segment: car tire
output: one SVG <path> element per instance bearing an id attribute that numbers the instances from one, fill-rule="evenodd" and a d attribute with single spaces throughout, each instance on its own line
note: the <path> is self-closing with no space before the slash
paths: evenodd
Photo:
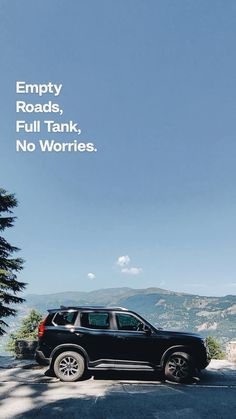
<path id="1" fill-rule="evenodd" d="M 79 380 L 83 375 L 85 371 L 85 361 L 83 357 L 79 353 L 72 351 L 68 351 L 66 352 L 60 353 L 56 358 L 54 362 L 53 367 L 55 374 L 61 381 L 68 382 L 73 382 Z"/>
<path id="2" fill-rule="evenodd" d="M 189 354 L 182 352 L 175 352 L 170 355 L 166 361 L 164 370 L 166 379 L 173 382 L 180 383 L 188 382 L 192 377 L 194 372 L 194 363 L 192 358 Z"/>

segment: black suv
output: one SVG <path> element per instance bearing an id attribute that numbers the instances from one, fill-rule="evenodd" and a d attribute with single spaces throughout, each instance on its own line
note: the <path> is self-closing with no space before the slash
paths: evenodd
<path id="1" fill-rule="evenodd" d="M 200 370 L 205 368 L 209 363 L 209 359 L 205 341 L 197 334 L 157 329 L 135 312 L 120 307 L 114 308 L 86 307 L 62 307 L 58 309 L 48 310 L 49 314 L 39 327 L 39 340 L 36 352 L 36 360 L 40 363 L 48 363 L 54 371 L 57 377 L 63 381 L 75 381 L 82 377 L 86 370 L 103 370 L 154 371 L 159 370 L 163 371 L 167 379 L 176 382 L 183 382 L 190 378 L 196 369 Z"/>

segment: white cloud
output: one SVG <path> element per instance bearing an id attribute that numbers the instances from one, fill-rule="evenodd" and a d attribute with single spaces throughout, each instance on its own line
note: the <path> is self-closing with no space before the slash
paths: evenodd
<path id="1" fill-rule="evenodd" d="M 127 255 L 123 255 L 117 258 L 116 264 L 121 268 L 121 273 L 129 275 L 137 275 L 141 273 L 142 272 L 142 268 L 138 267 L 128 267 L 128 264 L 129 266 L 131 260 L 129 256 Z"/>
<path id="2" fill-rule="evenodd" d="M 117 265 L 123 267 L 129 264 L 130 261 L 130 257 L 127 255 L 122 256 L 118 257 L 118 258 L 116 262 Z"/>
<path id="3" fill-rule="evenodd" d="M 121 271 L 122 273 L 130 275 L 137 275 L 141 273 L 142 271 L 142 269 L 137 267 L 132 267 L 128 268 L 123 268 Z"/>
<path id="4" fill-rule="evenodd" d="M 96 275 L 93 273 L 91 272 L 87 274 L 88 279 L 92 279 L 92 280 L 96 278 Z"/>

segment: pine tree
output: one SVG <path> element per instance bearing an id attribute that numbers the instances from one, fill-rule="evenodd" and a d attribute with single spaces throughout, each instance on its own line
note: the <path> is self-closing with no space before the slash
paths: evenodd
<path id="1" fill-rule="evenodd" d="M 4 335 L 5 331 L 2 327 L 8 326 L 4 319 L 9 316 L 16 316 L 16 309 L 12 308 L 10 304 L 22 303 L 24 299 L 15 295 L 25 288 L 26 284 L 22 282 L 17 281 L 17 273 L 23 269 L 23 259 L 14 257 L 14 253 L 18 251 L 19 249 L 13 246 L 4 238 L 0 234 L 0 335 Z M 17 201 L 14 194 L 9 194 L 5 190 L 0 188 L 0 233 L 6 229 L 12 227 L 16 218 L 12 216 L 12 209 L 17 206 Z"/>

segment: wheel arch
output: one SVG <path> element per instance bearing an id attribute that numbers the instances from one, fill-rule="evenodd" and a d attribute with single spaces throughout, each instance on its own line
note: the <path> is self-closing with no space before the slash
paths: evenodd
<path id="1" fill-rule="evenodd" d="M 74 344 L 60 344 L 62 345 L 58 345 L 52 352 L 51 356 L 50 367 L 54 365 L 53 364 L 57 356 L 62 353 L 68 351 L 73 351 L 78 353 L 84 357 L 85 363 L 86 368 L 87 368 L 89 361 L 88 355 L 84 348 L 81 347 L 81 346 Z"/>
<path id="2" fill-rule="evenodd" d="M 186 345 L 176 345 L 169 348 L 163 353 L 160 364 L 162 368 L 165 365 L 166 361 L 170 355 L 176 352 L 184 352 L 192 356 L 193 356 L 193 352 L 190 346 Z"/>

